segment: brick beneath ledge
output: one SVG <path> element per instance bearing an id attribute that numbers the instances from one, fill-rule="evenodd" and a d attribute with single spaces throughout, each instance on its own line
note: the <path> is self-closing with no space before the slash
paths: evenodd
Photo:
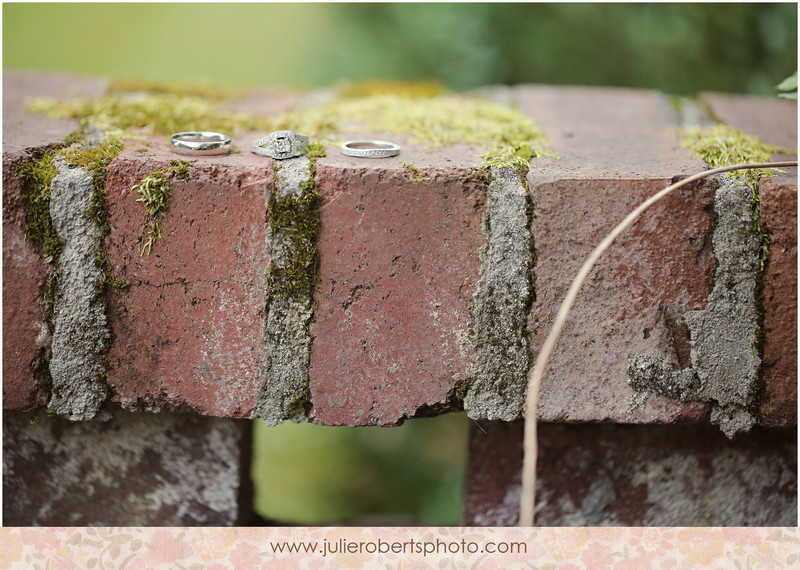
<path id="1" fill-rule="evenodd" d="M 397 158 L 370 160 L 344 157 L 333 147 L 317 163 L 316 185 L 321 194 L 320 275 L 314 298 L 309 375 L 311 399 L 310 420 L 325 425 L 393 425 L 407 418 L 455 409 L 474 372 L 477 347 L 473 345 L 474 306 L 487 239 L 485 194 L 477 171 L 483 166 L 477 150 L 459 146 L 432 150 L 387 133 L 362 133 L 371 138 L 397 140 L 403 147 Z M 165 138 L 132 142 L 109 166 L 108 204 L 113 228 L 107 244 L 114 277 L 131 281 L 128 301 L 109 293 L 107 313 L 113 336 L 107 380 L 112 400 L 130 409 L 190 411 L 209 416 L 251 418 L 264 392 L 267 299 L 266 270 L 271 258 L 266 200 L 273 181 L 272 160 L 248 152 L 249 141 L 264 133 L 249 133 L 233 140 L 242 153 L 193 159 L 191 181 L 173 180 L 171 206 L 161 226 L 163 238 L 148 255 L 140 256 L 144 210 L 132 188 L 155 168 L 166 168 L 174 157 Z M 714 257 L 709 245 L 714 222 L 712 185 L 705 182 L 679 192 L 644 215 L 601 260 L 579 298 L 543 386 L 539 417 L 556 422 L 666 423 L 706 418 L 709 405 L 652 396 L 639 411 L 628 410 L 633 392 L 625 380 L 625 364 L 630 353 L 664 357 L 676 367 L 687 367 L 688 339 L 680 324 L 683 313 L 703 308 L 713 284 Z M 655 92 L 612 89 L 523 86 L 486 91 L 497 98 L 511 99 L 542 128 L 561 159 L 534 159 L 528 177 L 536 215 L 530 226 L 535 249 L 534 298 L 527 325 L 532 353 L 536 354 L 573 275 L 595 244 L 636 205 L 674 180 L 706 168 L 679 145 L 679 119 L 666 96 Z M 31 366 L 39 357 L 40 310 L 35 299 L 48 267 L 25 241 L 16 164 L 30 151 L 4 138 L 4 408 L 18 410 L 47 402 L 48 394 L 37 386 Z M 790 315 L 796 315 L 796 231 L 785 213 L 796 200 L 795 169 L 789 176 L 763 183 L 764 220 L 772 236 L 774 258 L 765 275 L 765 424 L 796 425 L 796 332 Z M 278 113 L 295 99 L 279 96 L 261 105 L 249 101 L 248 112 Z M 12 110 L 21 130 L 42 128 L 44 118 Z M 35 143 L 41 149 L 62 139 L 65 133 Z M 36 95 L 36 81 L 28 80 L 25 88 Z M 403 165 L 411 163 L 421 173 L 419 178 Z"/>

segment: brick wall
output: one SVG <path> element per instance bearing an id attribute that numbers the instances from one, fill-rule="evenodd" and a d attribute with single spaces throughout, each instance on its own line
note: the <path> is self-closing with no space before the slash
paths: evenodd
<path id="1" fill-rule="evenodd" d="M 92 230 L 70 196 L 91 193 L 91 173 L 59 163 L 49 210 L 65 248 L 70 250 L 50 316 L 39 302 L 52 267 L 33 242 L 24 240 L 26 213 L 18 165 L 62 144 L 78 122 L 25 113 L 25 96 L 103 93 L 103 81 L 11 72 L 5 75 L 3 174 L 3 314 L 4 482 L 7 524 L 235 524 L 246 519 L 247 471 L 242 432 L 247 419 L 310 421 L 323 425 L 395 425 L 409 419 L 463 408 L 486 429 L 473 428 L 464 507 L 468 524 L 513 524 L 519 481 L 519 425 L 526 375 L 573 275 L 595 244 L 635 206 L 671 182 L 707 167 L 682 146 L 678 130 L 689 119 L 663 94 L 648 91 L 530 86 L 485 89 L 481 94 L 502 103 L 513 102 L 543 130 L 558 158 L 534 158 L 524 180 L 513 168 L 485 170 L 479 149 L 456 145 L 432 149 L 391 132 L 366 134 L 402 143 L 401 156 L 380 161 L 343 157 L 333 145 L 316 163 L 319 269 L 312 297 L 285 299 L 267 277 L 269 265 L 284 257 L 279 230 L 271 224 L 268 203 L 276 184 L 303 186 L 310 166 L 306 157 L 276 163 L 248 152 L 249 142 L 264 133 L 235 133 L 234 144 L 242 153 L 192 159 L 188 181 L 173 176 L 169 209 L 161 224 L 162 239 L 142 256 L 144 209 L 133 187 L 157 168 L 168 171 L 175 157 L 165 136 L 131 140 L 105 170 L 110 233 L 102 238 L 109 262 L 100 273 L 90 251 Z M 761 337 L 759 383 L 732 412 L 717 386 L 737 380 L 708 373 L 705 361 L 722 359 L 712 344 L 701 359 L 696 322 L 719 312 L 720 220 L 750 208 L 749 195 L 724 208 L 715 180 L 691 185 L 646 212 L 599 263 L 579 298 L 543 383 L 538 415 L 544 426 L 540 462 L 541 524 L 786 524 L 796 519 L 796 169 L 760 182 L 761 218 L 770 237 L 770 257 L 763 273 L 747 273 L 761 300 L 753 324 L 738 301 L 715 327 L 732 335 L 727 344 L 748 346 Z M 771 143 L 796 149 L 796 105 L 788 101 L 709 94 L 701 98 L 719 120 Z M 668 369 L 693 369 L 711 385 L 690 401 L 635 392 L 628 359 L 638 355 L 664 362 Z M 215 483 L 167 477 L 173 502 L 151 499 L 167 492 L 153 479 L 138 477 L 135 485 L 119 471 L 116 448 L 151 460 L 131 463 L 127 470 L 158 473 L 175 460 L 197 469 L 223 446 L 231 455 L 214 467 Z M 66 477 L 77 490 L 91 485 L 89 473 L 100 473 L 113 484 L 91 489 L 115 507 L 99 514 L 83 502 L 67 502 L 54 482 Z M 238 106 L 270 117 L 304 100 L 298 94 L 260 95 Z M 751 416 L 761 425 L 729 441 L 708 419 L 726 428 L 725 413 Z M 102 440 L 107 450 L 86 469 L 75 467 L 85 449 Z M 105 277 L 129 284 L 122 296 L 100 282 Z M 45 406 L 76 423 L 25 410 Z M 751 266 L 758 260 L 744 249 L 733 265 Z M 693 509 L 695 499 L 715 492 L 713 506 Z M 732 479 L 747 464 L 753 472 L 746 484 Z M 52 490 L 32 498 L 33 479 Z M 181 434 L 172 448 L 156 443 L 176 433 Z M 671 484 L 669 472 L 682 473 L 682 483 Z"/>

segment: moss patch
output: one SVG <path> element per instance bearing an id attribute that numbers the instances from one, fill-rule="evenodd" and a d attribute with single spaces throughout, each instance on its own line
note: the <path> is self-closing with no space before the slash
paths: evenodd
<path id="1" fill-rule="evenodd" d="M 189 168 L 193 161 L 185 161 L 172 159 L 168 169 L 155 169 L 138 184 L 133 186 L 131 190 L 136 190 L 140 196 L 136 201 L 145 204 L 145 220 L 142 230 L 146 240 L 140 252 L 141 257 L 146 253 L 149 255 L 154 244 L 161 239 L 161 223 L 165 217 L 171 200 L 171 178 L 187 181 L 193 176 Z"/>
<path id="2" fill-rule="evenodd" d="M 339 85 L 337 91 L 341 97 L 364 97 L 378 95 L 393 95 L 416 98 L 422 98 L 438 96 L 446 93 L 447 89 L 438 81 L 403 81 L 381 80 L 366 80 Z"/>
<path id="3" fill-rule="evenodd" d="M 693 127 L 682 131 L 682 145 L 690 150 L 693 155 L 705 161 L 711 168 L 715 168 L 737 164 L 748 163 L 766 162 L 770 161 L 773 155 L 779 152 L 791 152 L 780 147 L 766 144 L 757 137 L 745 133 L 732 127 L 722 124 L 717 124 L 707 127 Z M 741 177 L 752 183 L 766 176 L 774 176 L 778 169 L 753 169 L 751 170 L 730 172 L 725 175 L 732 178 Z"/>
<path id="4" fill-rule="evenodd" d="M 168 136 L 176 132 L 199 130 L 227 132 L 262 130 L 271 130 L 271 121 L 240 113 L 234 113 L 221 107 L 216 101 L 193 95 L 179 95 L 161 92 L 157 93 L 137 93 L 131 94 L 109 93 L 102 97 L 91 99 L 86 98 L 60 102 L 50 98 L 35 98 L 28 107 L 29 112 L 42 113 L 52 118 L 68 118 L 77 119 L 83 127 L 94 125 L 110 135 L 119 138 L 131 138 L 139 134 L 161 135 Z"/>
<path id="5" fill-rule="evenodd" d="M 446 95 L 423 98 L 414 98 L 391 94 L 380 94 L 364 97 L 342 97 L 318 106 L 283 115 L 280 120 L 301 132 L 306 132 L 323 140 L 333 143 L 335 135 L 342 132 L 356 132 L 365 128 L 371 131 L 410 135 L 409 142 L 434 147 L 463 143 L 483 149 L 482 157 L 493 165 L 522 162 L 526 165 L 531 158 L 552 155 L 543 132 L 534 126 L 529 118 L 516 109 L 477 98 L 457 95 Z"/>
<path id="6" fill-rule="evenodd" d="M 717 124 L 703 128 L 698 127 L 682 130 L 682 145 L 690 150 L 693 155 L 703 160 L 712 168 L 717 168 L 736 164 L 769 162 L 775 153 L 795 153 L 797 152 L 764 143 L 759 138 L 723 124 Z M 765 264 L 769 256 L 769 237 L 762 224 L 758 181 L 762 178 L 772 176 L 781 171 L 777 169 L 752 169 L 725 173 L 726 177 L 743 179 L 752 190 L 751 206 L 754 233 L 760 237 L 759 257 L 760 269 L 763 273 Z"/>
<path id="7" fill-rule="evenodd" d="M 407 170 L 409 175 L 412 180 L 417 181 L 421 180 L 423 178 L 421 174 L 417 168 L 411 163 L 403 163 L 403 167 Z"/>
<path id="8" fill-rule="evenodd" d="M 320 143 L 312 143 L 308 148 L 307 155 L 309 159 L 309 176 L 298 195 L 280 196 L 274 187 L 271 191 L 267 206 L 270 222 L 271 232 L 275 235 L 279 235 L 286 241 L 285 250 L 290 251 L 291 255 L 272 260 L 268 267 L 268 282 L 270 294 L 297 299 L 311 298 L 318 279 L 319 256 L 316 241 L 320 226 L 320 215 L 317 207 L 320 195 L 314 184 L 317 159 L 325 155 L 324 149 Z M 276 170 L 275 187 L 279 184 Z"/>
<path id="9" fill-rule="evenodd" d="M 160 169 L 155 169 L 137 185 L 133 186 L 132 190 L 136 190 L 140 196 L 137 201 L 145 204 L 145 221 L 142 228 L 143 233 L 146 240 L 140 251 L 140 255 L 150 254 L 152 247 L 161 237 L 160 223 L 165 217 L 171 198 L 171 184 L 164 171 Z"/>
<path id="10" fill-rule="evenodd" d="M 242 113 L 234 113 L 224 108 L 223 103 L 237 97 L 237 93 L 199 87 L 133 82 L 112 84 L 107 94 L 100 98 L 58 101 L 48 98 L 35 98 L 27 110 L 56 118 L 78 119 L 82 126 L 94 125 L 117 137 L 128 138 L 141 134 L 168 136 L 176 132 L 191 130 L 206 130 L 230 133 L 289 129 L 309 135 L 323 143 L 332 145 L 340 142 L 336 137 L 341 133 L 363 130 L 409 135 L 409 142 L 434 147 L 463 143 L 479 148 L 488 166 L 513 166 L 524 171 L 532 158 L 555 155 L 548 149 L 545 135 L 520 111 L 479 98 L 445 93 L 438 83 L 418 82 L 379 82 L 362 82 L 339 88 L 339 96 L 324 104 L 295 110 L 275 117 L 257 117 Z"/>
<path id="11" fill-rule="evenodd" d="M 52 224 L 49 211 L 51 182 L 57 172 L 53 162 L 55 151 L 37 160 L 32 159 L 20 164 L 15 173 L 24 179 L 20 196 L 26 209 L 26 220 L 25 239 L 31 241 L 42 250 L 44 258 L 49 262 L 57 265 L 62 245 Z"/>

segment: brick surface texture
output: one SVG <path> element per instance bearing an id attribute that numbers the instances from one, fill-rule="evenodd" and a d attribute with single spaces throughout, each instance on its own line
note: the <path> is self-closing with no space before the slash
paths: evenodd
<path id="1" fill-rule="evenodd" d="M 757 429 L 731 442 L 715 427 L 686 424 L 666 426 L 578 425 L 543 423 L 538 426 L 539 444 L 535 525 L 540 526 L 767 526 L 795 525 L 797 516 L 797 450 L 794 429 L 771 430 Z M 465 484 L 464 524 L 480 526 L 513 526 L 518 522 L 522 457 L 523 422 L 483 422 L 480 427 L 470 428 L 470 453 Z"/>
<path id="2" fill-rule="evenodd" d="M 459 407 L 457 394 L 470 382 L 475 350 L 471 338 L 473 298 L 480 276 L 481 252 L 486 244 L 480 150 L 459 145 L 431 150 L 388 133 L 362 133 L 373 138 L 393 138 L 404 146 L 400 157 L 373 161 L 344 157 L 332 146 L 318 163 L 315 183 L 321 194 L 320 267 L 310 331 L 313 339 L 308 373 L 311 398 L 310 420 L 325 425 L 386 425 Z M 233 141 L 240 154 L 192 159 L 190 181 L 173 180 L 172 202 L 162 225 L 163 238 L 142 256 L 144 209 L 132 188 L 155 168 L 168 169 L 175 156 L 163 137 L 131 144 L 109 167 L 108 199 L 112 230 L 107 242 L 113 278 L 130 281 L 127 299 L 110 293 L 106 303 L 113 336 L 107 378 L 111 401 L 133 410 L 182 410 L 210 416 L 248 418 L 256 407 L 264 387 L 264 331 L 268 294 L 265 276 L 269 260 L 267 200 L 272 183 L 272 160 L 246 152 L 255 132 Z M 712 183 L 700 183 L 679 192 L 644 215 L 598 264 L 579 298 L 544 381 L 539 411 L 541 419 L 557 422 L 665 423 L 706 418 L 708 404 L 652 396 L 643 408 L 632 411 L 624 364 L 631 353 L 665 358 L 676 369 L 688 366 L 688 336 L 681 315 L 702 308 L 712 285 L 715 260 L 709 244 L 714 221 Z M 535 250 L 535 299 L 527 323 L 532 356 L 536 354 L 573 275 L 595 244 L 633 207 L 674 180 L 706 168 L 679 145 L 680 118 L 662 93 L 616 89 L 521 86 L 488 93 L 514 102 L 543 129 L 559 159 L 534 159 L 527 177 L 536 213 L 531 226 Z M 75 125 L 24 113 L 23 95 L 64 95 L 70 80 L 8 73 L 4 149 L 4 406 L 18 411 L 47 401 L 33 371 L 43 352 L 36 342 L 41 330 L 41 311 L 35 299 L 49 267 L 23 238 L 24 216 L 15 169 L 20 160 L 61 142 Z M 772 238 L 772 256 L 764 278 L 764 392 L 760 408 L 766 424 L 780 426 L 796 424 L 796 330 L 792 325 L 796 309 L 795 169 L 784 177 L 763 183 L 764 220 Z M 791 103 L 708 95 L 716 114 L 777 144 L 795 146 L 794 123 L 781 120 Z M 296 94 L 271 95 L 267 92 L 238 104 L 249 112 L 278 113 L 298 99 Z M 77 82 L 88 93 L 101 93 L 103 82 Z"/>

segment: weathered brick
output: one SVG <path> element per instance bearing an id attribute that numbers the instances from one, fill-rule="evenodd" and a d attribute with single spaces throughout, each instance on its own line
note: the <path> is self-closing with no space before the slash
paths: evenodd
<path id="1" fill-rule="evenodd" d="M 22 71 L 3 71 L 3 153 L 5 162 L 7 155 L 15 155 L 62 144 L 65 138 L 79 127 L 78 121 L 71 119 L 52 119 L 40 114 L 28 114 L 26 110 L 32 99 L 38 97 L 48 97 L 56 99 L 83 97 L 93 97 L 102 95 L 107 86 L 107 80 L 55 73 L 28 72 Z"/>
<path id="2" fill-rule="evenodd" d="M 318 171 L 322 222 L 318 243 L 321 258 L 320 285 L 317 291 L 311 363 L 312 417 L 317 423 L 340 425 L 390 425 L 434 407 L 446 408 L 449 393 L 469 375 L 473 350 L 469 339 L 471 323 L 470 308 L 480 266 L 479 249 L 486 242 L 481 227 L 485 197 L 473 171 L 449 168 L 416 181 L 398 165 L 394 163 L 360 167 L 334 168 L 322 161 Z M 416 160 L 412 152 L 405 151 L 402 160 Z"/>
<path id="3" fill-rule="evenodd" d="M 461 145 L 430 150 L 388 133 L 358 133 L 351 136 L 397 140 L 403 149 L 399 158 L 371 161 L 341 156 L 334 146 L 319 160 L 316 181 L 321 194 L 320 264 L 309 375 L 313 406 L 311 420 L 322 424 L 385 425 L 457 406 L 462 382 L 475 372 L 474 297 L 481 274 L 486 201 L 475 170 L 483 165 L 477 150 Z M 115 337 L 109 356 L 108 382 L 115 402 L 136 409 L 182 409 L 210 415 L 246 417 L 255 409 L 264 383 L 265 273 L 269 260 L 266 194 L 272 182 L 272 161 L 246 152 L 254 132 L 233 141 L 243 153 L 192 160 L 192 181 L 173 180 L 173 200 L 162 226 L 163 238 L 149 255 L 140 256 L 144 210 L 132 188 L 154 168 L 168 168 L 175 155 L 165 137 L 132 143 L 110 166 L 109 201 L 112 229 L 108 242 L 113 277 L 130 281 L 129 300 L 109 296 L 109 318 Z M 711 184 L 698 184 L 678 192 L 649 211 L 606 253 L 579 297 L 542 388 L 540 417 L 553 421 L 669 422 L 702 419 L 709 406 L 651 397 L 644 410 L 627 410 L 633 392 L 625 381 L 625 363 L 631 353 L 664 357 L 675 369 L 688 366 L 688 334 L 681 315 L 702 308 L 711 288 L 715 260 L 708 243 L 713 220 Z M 516 102 L 547 134 L 560 159 L 534 159 L 528 178 L 537 216 L 531 224 L 536 256 L 533 305 L 528 325 L 532 357 L 537 352 L 572 277 L 596 243 L 631 209 L 672 181 L 706 167 L 680 146 L 677 116 L 666 97 L 654 92 L 617 89 L 522 86 L 487 93 Z M 793 358 L 779 348 L 794 334 L 765 311 L 768 399 L 762 409 L 768 416 L 791 405 L 791 396 L 781 395 L 797 372 L 784 365 Z M 36 357 L 34 303 L 7 314 L 25 324 L 3 368 L 8 377 L 22 379 L 12 390 L 26 396 L 12 405 L 43 401 L 26 366 Z M 298 99 L 295 93 L 259 102 L 255 97 L 240 104 L 250 111 L 261 108 L 273 113 Z M 765 293 L 784 283 L 788 270 L 776 255 L 768 269 Z M 18 219 L 9 208 L 3 232 L 13 237 Z M 791 222 L 767 219 L 767 227 L 790 227 Z M 41 275 L 31 274 L 29 282 L 41 283 Z M 10 167 L 4 156 L 4 177 Z"/>
<path id="4" fill-rule="evenodd" d="M 758 429 L 730 441 L 714 426 L 682 425 L 661 426 L 587 425 L 560 425 L 543 423 L 538 426 L 539 443 L 535 523 L 539 526 L 746 526 L 795 525 L 797 515 L 797 483 L 796 438 L 793 430 Z M 464 494 L 465 524 L 483 526 L 514 526 L 518 520 L 521 479 L 523 423 L 481 422 L 481 427 L 471 428 Z"/>
<path id="5" fill-rule="evenodd" d="M 50 265 L 42 259 L 42 253 L 32 242 L 25 240 L 25 207 L 21 200 L 22 178 L 17 175 L 17 168 L 25 161 L 41 157 L 47 149 L 63 144 L 65 137 L 79 127 L 78 121 L 70 119 L 51 119 L 39 114 L 29 114 L 24 112 L 32 97 L 92 96 L 101 94 L 107 84 L 104 80 L 59 74 L 47 74 L 5 70 L 3 74 L 3 355 L 3 405 L 5 409 L 22 409 L 46 403 L 48 395 L 36 384 L 35 371 L 43 355 L 36 341 L 42 332 L 43 316 L 37 298 L 50 270 Z"/>
<path id="6" fill-rule="evenodd" d="M 269 258 L 267 253 L 265 188 L 271 181 L 271 166 L 268 160 L 257 161 L 251 155 L 199 159 L 191 164 L 192 180 L 172 179 L 170 206 L 161 224 L 162 239 L 155 244 L 149 254 L 141 255 L 145 212 L 133 187 L 157 167 L 167 170 L 176 155 L 154 151 L 146 162 L 127 150 L 111 164 L 108 203 L 112 229 L 107 251 L 114 266 L 113 277 L 129 281 L 128 299 L 116 297 L 110 300 L 110 320 L 115 339 L 109 354 L 108 382 L 114 400 L 127 407 L 151 409 L 182 409 L 215 416 L 247 417 L 256 405 L 262 380 L 257 372 L 262 344 L 265 301 L 265 273 Z"/>
<path id="7" fill-rule="evenodd" d="M 764 330 L 762 372 L 765 384 L 764 398 L 759 409 L 764 424 L 774 426 L 791 426 L 797 424 L 797 189 L 796 178 L 781 177 L 762 179 L 760 186 L 761 215 L 766 230 L 770 236 L 770 255 L 764 271 L 763 292 Z"/>
<path id="8" fill-rule="evenodd" d="M 118 410 L 102 421 L 71 422 L 39 412 L 30 414 L 7 412 L 3 418 L 3 522 L 13 526 L 178 526 L 251 524 L 253 515 L 247 464 L 251 425 L 247 421 L 182 414 L 135 414 Z"/>
<path id="9" fill-rule="evenodd" d="M 43 315 L 37 299 L 41 288 L 46 280 L 50 268 L 30 241 L 25 240 L 25 212 L 20 196 L 21 180 L 14 172 L 18 163 L 4 157 L 3 168 L 3 405 L 5 409 L 19 410 L 46 403 L 47 395 L 37 384 L 35 376 L 42 355 L 37 340 L 43 329 Z"/>
<path id="10" fill-rule="evenodd" d="M 573 308 L 542 385 L 539 408 L 540 417 L 548 421 L 610 421 L 639 423 L 699 419 L 707 412 L 705 404 L 684 404 L 652 396 L 644 409 L 630 413 L 627 402 L 633 393 L 625 381 L 626 362 L 630 354 L 647 354 L 668 358 L 675 367 L 688 367 L 688 337 L 681 330 L 682 313 L 703 306 L 712 284 L 714 257 L 710 249 L 713 189 L 702 183 L 680 191 L 657 204 L 624 233 L 597 264 Z M 520 87 L 518 98 L 523 109 L 548 133 L 560 159 L 533 161 L 529 175 L 537 215 L 532 224 L 536 250 L 536 301 L 531 309 L 530 325 L 532 350 L 536 353 L 548 334 L 556 311 L 583 262 L 611 229 L 645 199 L 683 175 L 703 170 L 703 163 L 690 157 L 680 146 L 677 118 L 666 97 L 657 93 L 612 89 Z"/>
<path id="11" fill-rule="evenodd" d="M 714 117 L 726 124 L 758 137 L 766 143 L 789 149 L 797 149 L 797 103 L 793 101 L 774 97 L 765 97 L 712 93 L 702 93 L 699 98 L 709 106 Z"/>

